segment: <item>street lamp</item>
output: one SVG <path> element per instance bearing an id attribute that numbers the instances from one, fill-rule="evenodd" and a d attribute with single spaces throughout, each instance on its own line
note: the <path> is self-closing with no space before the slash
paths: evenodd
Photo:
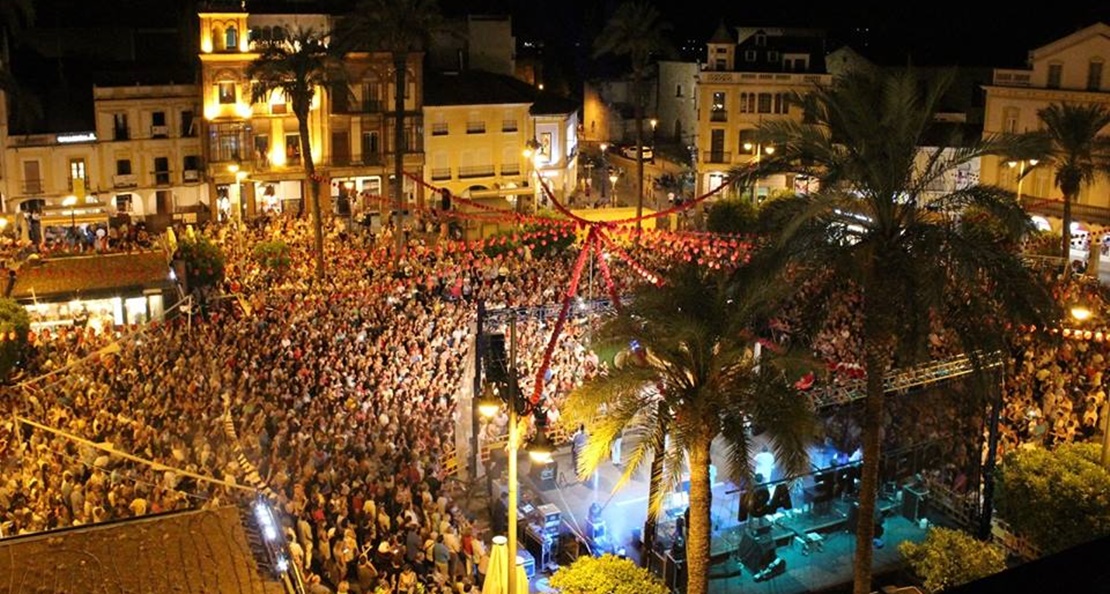
<path id="1" fill-rule="evenodd" d="M 775 147 L 772 145 L 765 146 L 760 143 L 753 143 L 749 141 L 743 143 L 744 150 L 750 152 L 754 151 L 754 156 L 751 162 L 757 165 L 760 164 L 761 156 L 765 154 L 769 156 L 775 152 Z M 751 190 L 751 199 L 754 204 L 756 200 L 756 184 L 758 180 L 753 180 Z"/>
<path id="2" fill-rule="evenodd" d="M 507 592 L 513 594 L 517 593 L 515 569 L 518 549 L 517 514 L 519 491 L 517 472 L 520 435 L 517 416 L 534 414 L 537 422 L 537 434 L 528 449 L 532 463 L 546 464 L 551 462 L 554 448 L 544 432 L 546 411 L 531 402 L 520 393 L 516 365 L 517 335 L 516 312 L 510 317 L 509 334 L 509 363 L 507 389 L 502 391 L 491 386 L 484 391 L 477 405 L 480 414 L 487 418 L 496 414 L 502 404 L 507 405 L 509 415 L 508 426 L 508 489 L 507 532 L 509 561 L 508 565 Z"/>
<path id="3" fill-rule="evenodd" d="M 1037 159 L 1025 159 L 1016 161 L 1012 160 L 1006 163 L 1008 167 L 1012 169 L 1018 167 L 1016 200 L 1020 205 L 1022 197 L 1022 186 L 1024 178 L 1028 169 L 1035 167 L 1038 163 Z"/>
<path id="4" fill-rule="evenodd" d="M 609 144 L 604 141 L 600 143 L 599 147 L 601 151 L 601 159 L 602 167 L 607 170 L 608 165 L 607 156 L 607 149 L 609 148 Z M 603 177 L 601 197 L 603 202 L 606 198 L 606 191 L 605 178 Z"/>
<path id="5" fill-rule="evenodd" d="M 619 206 L 617 199 L 616 184 L 619 178 L 619 173 L 615 168 L 609 172 L 608 178 L 611 184 L 610 201 L 612 206 Z"/>
<path id="6" fill-rule="evenodd" d="M 66 206 L 70 208 L 71 222 L 71 233 L 75 241 L 77 238 L 75 224 L 75 207 L 78 202 L 78 198 L 74 195 L 68 195 L 63 201 L 63 206 Z"/>

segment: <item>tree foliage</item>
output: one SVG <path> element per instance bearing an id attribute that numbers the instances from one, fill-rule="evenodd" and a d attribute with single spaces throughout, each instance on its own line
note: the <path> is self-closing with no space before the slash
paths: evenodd
<path id="1" fill-rule="evenodd" d="M 30 318 L 25 308 L 14 300 L 6 298 L 0 298 L 0 379 L 7 378 L 20 360 L 27 342 L 28 334 L 30 330 Z"/>
<path id="2" fill-rule="evenodd" d="M 1099 464 L 1100 445 L 1088 443 L 1062 444 L 1051 451 L 1043 448 L 1021 449 L 1006 455 L 997 471 L 996 507 L 999 517 L 1005 520 L 1015 532 L 1028 538 L 1046 555 L 1110 534 L 1110 473 Z"/>
<path id="3" fill-rule="evenodd" d="M 215 285 L 224 279 L 225 269 L 225 256 L 217 245 L 205 237 L 198 235 L 194 238 L 186 238 L 179 241 L 176 257 L 184 262 L 186 275 L 186 284 L 191 291 L 203 291 Z"/>
<path id="4" fill-rule="evenodd" d="M 264 241 L 257 244 L 253 250 L 253 254 L 256 260 L 265 268 L 277 273 L 281 273 L 288 269 L 291 263 L 290 250 L 288 245 L 284 241 L 276 240 L 271 241 Z"/>
<path id="5" fill-rule="evenodd" d="M 639 567 L 628 559 L 607 554 L 600 557 L 584 556 L 577 559 L 571 565 L 560 567 L 550 578 L 550 585 L 563 594 L 668 594 L 669 590 L 660 579 L 646 569 Z"/>
<path id="6" fill-rule="evenodd" d="M 737 198 L 730 198 L 715 202 L 708 210 L 707 217 L 707 227 L 709 231 L 719 233 L 731 233 L 738 234 L 756 232 L 758 223 L 758 208 L 749 200 Z"/>
<path id="7" fill-rule="evenodd" d="M 930 591 L 936 592 L 976 580 L 1000 572 L 1006 568 L 1006 553 L 1000 547 L 979 540 L 961 531 L 938 527 L 931 527 L 923 542 L 903 541 L 899 546 L 899 551 Z"/>

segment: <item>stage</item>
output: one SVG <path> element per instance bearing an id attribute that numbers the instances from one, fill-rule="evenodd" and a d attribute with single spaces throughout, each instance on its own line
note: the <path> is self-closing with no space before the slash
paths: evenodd
<path id="1" fill-rule="evenodd" d="M 743 522 L 739 521 L 739 488 L 719 479 L 713 486 L 710 588 L 715 592 L 759 592 L 798 593 L 815 591 L 851 582 L 854 550 L 854 497 L 849 493 L 837 493 L 827 501 L 810 503 L 819 481 L 833 482 L 829 474 L 851 481 L 849 469 L 837 466 L 815 470 L 815 474 L 789 486 L 792 508 L 761 516 L 754 514 Z M 533 473 L 527 455 L 520 458 L 522 502 L 530 502 L 533 518 L 538 507 L 558 510 L 563 527 L 556 553 L 540 558 L 535 553 L 534 591 L 544 591 L 543 578 L 561 564 L 569 563 L 576 554 L 586 554 L 590 542 L 588 517 L 591 504 L 599 505 L 609 539 L 601 552 L 621 552 L 638 563 L 644 553 L 640 547 L 642 527 L 646 516 L 648 489 L 648 468 L 642 468 L 617 494 L 610 494 L 622 470 L 608 463 L 601 467 L 592 481 L 578 482 L 568 470 L 572 462 L 568 446 L 556 451 L 557 472 L 548 481 Z M 907 503 L 903 494 L 889 490 L 881 495 L 878 505 L 882 519 L 884 546 L 874 550 L 874 570 L 877 574 L 902 566 L 896 545 L 903 540 L 921 541 L 926 533 L 922 517 L 930 523 L 943 522 L 915 500 Z M 660 523 L 658 532 L 663 551 L 651 554 L 650 565 L 670 582 L 679 583 L 681 578 L 667 552 L 682 502 L 679 495 L 678 503 Z M 780 559 L 786 571 L 762 581 L 755 581 L 763 560 Z M 539 540 L 527 532 L 528 520 L 521 515 L 520 547 L 540 550 Z M 836 462 L 815 451 L 813 459 L 827 464 Z M 504 483 L 493 483 L 495 492 L 504 488 Z M 758 541 L 764 550 L 753 550 L 753 541 Z"/>

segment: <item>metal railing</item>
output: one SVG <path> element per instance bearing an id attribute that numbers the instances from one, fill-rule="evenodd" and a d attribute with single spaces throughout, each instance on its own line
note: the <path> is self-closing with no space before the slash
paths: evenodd
<path id="1" fill-rule="evenodd" d="M 884 379 L 884 393 L 895 393 L 955 379 L 982 370 L 998 367 L 1003 364 L 1002 353 L 983 354 L 978 366 L 973 358 L 965 354 L 913 367 L 893 370 L 887 373 Z M 866 382 L 862 378 L 816 391 L 813 395 L 814 404 L 817 409 L 845 404 L 866 398 Z"/>
<path id="2" fill-rule="evenodd" d="M 495 175 L 495 167 L 491 164 L 489 165 L 483 165 L 459 167 L 459 177 L 463 178 L 486 177 Z"/>
<path id="3" fill-rule="evenodd" d="M 703 153 L 703 162 L 708 163 L 731 163 L 731 153 L 724 151 L 707 151 Z"/>

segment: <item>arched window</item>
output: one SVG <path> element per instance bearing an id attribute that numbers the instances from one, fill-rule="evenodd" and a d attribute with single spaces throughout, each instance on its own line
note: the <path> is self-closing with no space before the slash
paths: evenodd
<path id="1" fill-rule="evenodd" d="M 213 49 L 219 50 L 218 44 L 223 37 L 223 31 L 219 26 L 213 26 L 211 33 Z"/>
<path id="2" fill-rule="evenodd" d="M 233 25 L 226 30 L 225 39 L 225 48 L 228 50 L 236 50 L 238 47 L 238 37 L 236 28 Z"/>

